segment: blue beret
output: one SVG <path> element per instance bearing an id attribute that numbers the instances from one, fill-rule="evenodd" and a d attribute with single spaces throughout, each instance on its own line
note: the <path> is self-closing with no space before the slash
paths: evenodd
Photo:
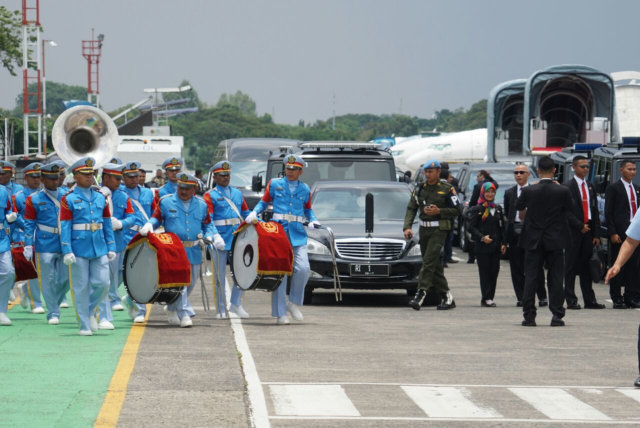
<path id="1" fill-rule="evenodd" d="M 439 161 L 435 159 L 430 159 L 423 165 L 423 169 L 434 169 L 441 168 L 441 165 Z"/>

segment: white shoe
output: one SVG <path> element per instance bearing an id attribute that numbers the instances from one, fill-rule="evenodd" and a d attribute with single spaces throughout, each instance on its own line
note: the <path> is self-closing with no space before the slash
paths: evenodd
<path id="1" fill-rule="evenodd" d="M 279 325 L 285 325 L 290 324 L 290 322 L 289 318 L 285 315 L 278 318 L 276 322 Z"/>
<path id="2" fill-rule="evenodd" d="M 240 318 L 245 319 L 249 318 L 250 316 L 246 310 L 240 305 L 237 306 L 233 304 L 231 304 L 229 308 L 229 310 Z"/>
<path id="3" fill-rule="evenodd" d="M 118 303 L 111 306 L 112 311 L 123 311 L 124 309 L 123 305 L 119 303 Z"/>
<path id="4" fill-rule="evenodd" d="M 16 285 L 15 289 L 16 293 L 20 300 L 20 304 L 23 308 L 27 309 L 29 305 L 29 303 L 27 299 L 26 298 L 26 294 L 24 289 L 25 283 L 21 283 Z"/>
<path id="5" fill-rule="evenodd" d="M 94 332 L 98 330 L 98 324 L 96 319 L 94 315 L 89 318 L 90 330 Z"/>
<path id="6" fill-rule="evenodd" d="M 300 310 L 299 311 L 299 306 L 293 303 L 289 302 L 287 304 L 287 312 L 289 312 L 294 320 L 298 321 L 302 321 L 304 318 Z"/>
<path id="7" fill-rule="evenodd" d="M 79 335 L 84 336 L 92 336 L 93 332 L 90 330 L 79 330 Z"/>
<path id="8" fill-rule="evenodd" d="M 191 318 L 187 315 L 185 315 L 180 321 L 180 327 L 184 328 L 193 326 L 192 325 L 192 321 Z"/>
<path id="9" fill-rule="evenodd" d="M 16 297 L 14 292 L 12 288 L 10 291 L 9 300 L 9 302 L 15 301 Z"/>
<path id="10" fill-rule="evenodd" d="M 179 317 L 178 316 L 177 312 L 172 311 L 168 311 L 168 321 L 170 325 L 180 325 L 181 321 Z"/>
<path id="11" fill-rule="evenodd" d="M 55 317 L 53 317 L 49 319 L 48 322 L 49 325 L 58 325 L 59 323 L 59 318 Z"/>
<path id="12" fill-rule="evenodd" d="M 139 315 L 135 317 L 133 321 L 135 323 L 143 323 L 145 321 L 145 317 L 143 315 Z"/>
<path id="13" fill-rule="evenodd" d="M 216 319 L 220 320 L 223 319 L 229 319 L 228 313 L 217 313 L 216 315 Z"/>
<path id="14" fill-rule="evenodd" d="M 0 325 L 7 326 L 13 325 L 12 324 L 11 320 L 7 317 L 6 313 L 0 313 Z"/>
<path id="15" fill-rule="evenodd" d="M 114 330 L 115 328 L 113 324 L 109 321 L 107 320 L 103 320 L 98 324 L 98 328 L 104 330 Z"/>
<path id="16" fill-rule="evenodd" d="M 41 307 L 35 307 L 31 312 L 35 314 L 41 314 L 45 313 L 45 310 Z"/>
<path id="17" fill-rule="evenodd" d="M 64 302 L 60 303 L 59 307 L 62 308 L 69 308 L 69 304 L 65 301 L 62 301 Z"/>
<path id="18" fill-rule="evenodd" d="M 128 314 L 131 319 L 135 319 L 137 315 L 138 309 L 137 305 L 131 300 L 129 296 L 125 296 L 122 300 L 123 305 L 125 308 Z"/>

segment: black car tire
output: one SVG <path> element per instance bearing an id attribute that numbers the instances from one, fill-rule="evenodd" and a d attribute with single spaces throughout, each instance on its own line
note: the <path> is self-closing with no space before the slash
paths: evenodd
<path id="1" fill-rule="evenodd" d="M 417 287 L 410 287 L 412 288 L 407 288 L 406 291 L 407 296 L 413 297 L 416 293 L 417 291 Z"/>
<path id="2" fill-rule="evenodd" d="M 467 233 L 466 228 L 466 223 L 463 219 L 460 225 L 459 240 L 460 238 L 459 247 L 460 247 L 462 251 L 467 252 L 469 251 L 469 246 Z"/>

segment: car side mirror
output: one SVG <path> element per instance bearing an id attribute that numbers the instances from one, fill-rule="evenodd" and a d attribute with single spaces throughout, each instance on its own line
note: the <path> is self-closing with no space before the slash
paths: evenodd
<path id="1" fill-rule="evenodd" d="M 252 191 L 259 192 L 262 190 L 263 186 L 262 181 L 262 177 L 259 175 L 255 175 L 253 176 L 252 177 L 252 186 L 251 184 Z"/>

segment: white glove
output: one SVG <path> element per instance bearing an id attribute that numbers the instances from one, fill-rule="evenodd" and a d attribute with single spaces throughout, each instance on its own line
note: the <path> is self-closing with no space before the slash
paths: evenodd
<path id="1" fill-rule="evenodd" d="M 30 260 L 32 258 L 33 252 L 33 247 L 30 245 L 24 247 L 23 254 L 26 260 Z"/>
<path id="2" fill-rule="evenodd" d="M 113 261 L 116 257 L 116 253 L 112 251 L 109 251 L 107 254 L 108 259 L 109 261 Z"/>
<path id="3" fill-rule="evenodd" d="M 213 238 L 214 238 L 214 244 L 216 248 L 216 249 L 224 251 L 226 247 L 226 244 L 224 240 L 221 236 L 220 234 L 215 234 Z"/>
<path id="4" fill-rule="evenodd" d="M 16 221 L 17 217 L 17 213 L 15 212 L 10 212 L 8 215 L 7 213 L 5 217 L 8 223 L 12 223 Z"/>
<path id="5" fill-rule="evenodd" d="M 63 258 L 63 263 L 68 266 L 72 264 L 76 263 L 76 258 L 74 254 L 72 253 L 67 253 L 69 254 L 65 254 Z"/>
<path id="6" fill-rule="evenodd" d="M 111 195 L 111 190 L 107 187 L 105 186 L 100 188 L 100 193 L 106 198 L 110 197 Z"/>
<path id="7" fill-rule="evenodd" d="M 111 221 L 113 229 L 114 230 L 118 230 L 122 229 L 122 222 L 118 219 L 114 217 L 111 217 Z"/>
<path id="8" fill-rule="evenodd" d="M 153 227 L 152 223 L 148 222 L 139 230 L 140 235 L 145 236 L 149 235 L 148 234 L 148 233 L 153 232 Z"/>
<path id="9" fill-rule="evenodd" d="M 245 222 L 248 223 L 254 224 L 258 222 L 258 220 L 257 215 L 255 211 L 251 211 L 249 215 L 245 218 Z"/>
<path id="10" fill-rule="evenodd" d="M 319 229 L 321 228 L 321 224 L 317 221 L 311 221 L 308 225 L 309 228 L 312 229 Z"/>

